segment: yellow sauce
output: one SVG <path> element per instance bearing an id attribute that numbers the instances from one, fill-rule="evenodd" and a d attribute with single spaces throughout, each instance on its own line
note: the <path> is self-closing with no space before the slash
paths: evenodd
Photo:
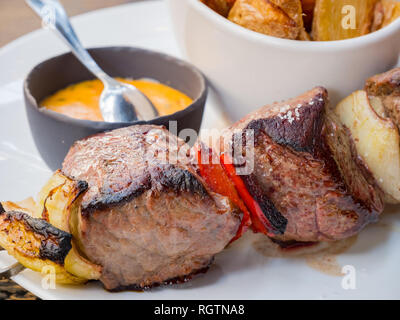
<path id="1" fill-rule="evenodd" d="M 67 116 L 79 119 L 97 121 L 103 121 L 99 106 L 99 101 L 101 93 L 104 87 L 100 80 L 90 80 L 74 84 L 69 86 L 44 99 L 41 103 L 41 107 L 63 114 Z M 181 92 L 163 84 L 145 80 L 135 80 L 116 78 L 118 80 L 133 85 L 141 91 L 154 105 L 161 116 L 168 115 L 184 109 L 192 103 L 192 99 Z"/>

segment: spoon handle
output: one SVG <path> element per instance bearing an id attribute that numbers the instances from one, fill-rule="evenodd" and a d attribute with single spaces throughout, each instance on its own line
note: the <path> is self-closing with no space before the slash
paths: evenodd
<path id="1" fill-rule="evenodd" d="M 104 82 L 113 83 L 115 80 L 108 76 L 97 64 L 93 59 L 85 48 L 84 48 L 76 34 L 63 7 L 58 0 L 26 0 L 26 2 L 42 19 L 43 26 L 57 31 L 57 33 L 70 48 L 74 54 L 93 74 Z"/>

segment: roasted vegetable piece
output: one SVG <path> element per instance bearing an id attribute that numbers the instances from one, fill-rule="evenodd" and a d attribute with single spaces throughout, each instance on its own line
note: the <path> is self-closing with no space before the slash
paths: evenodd
<path id="1" fill-rule="evenodd" d="M 40 200 L 44 206 L 42 217 L 54 226 L 64 231 L 72 233 L 75 227 L 70 227 L 76 220 L 76 215 L 80 214 L 80 208 L 82 197 L 88 186 L 86 182 L 72 180 L 61 173 L 61 171 L 57 171 L 50 179 L 40 194 L 46 199 Z M 72 248 L 65 260 L 65 269 L 72 274 L 81 278 L 93 280 L 99 279 L 101 274 L 101 267 L 92 263 L 82 256 L 79 250 L 79 243 L 75 237 L 72 242 Z M 47 197 L 44 195 L 48 192 Z"/>
<path id="2" fill-rule="evenodd" d="M 63 266 L 64 260 L 71 249 L 71 235 L 54 227 L 45 221 L 41 219 L 34 218 L 25 213 L 13 211 L 0 213 L 0 246 L 7 250 L 9 254 L 16 258 L 23 266 L 38 272 L 42 272 L 46 266 L 48 268 L 54 272 L 57 283 L 66 284 L 77 284 L 84 283 L 86 280 L 74 276 L 66 271 Z"/>
<path id="3" fill-rule="evenodd" d="M 385 193 L 387 202 L 396 203 L 400 203 L 400 142 L 399 131 L 391 119 L 382 117 L 384 109 L 379 100 L 370 100 L 365 91 L 356 91 L 337 105 L 335 112 L 340 118 L 341 122 L 349 129 L 354 140 L 358 154 L 367 165 L 380 187 Z"/>
<path id="4" fill-rule="evenodd" d="M 293 21 L 295 21 L 298 27 L 303 27 L 302 8 L 301 0 L 269 0 L 272 4 L 277 6 L 281 8 Z"/>
<path id="5" fill-rule="evenodd" d="M 400 17 L 400 2 L 395 0 L 381 0 L 376 4 L 374 12 L 374 18 L 371 30 L 373 32 L 378 30 L 388 25 L 398 18 Z"/>
<path id="6" fill-rule="evenodd" d="M 272 3 L 278 6 L 294 21 L 295 21 L 300 30 L 299 34 L 297 39 L 300 40 L 307 41 L 311 40 L 310 36 L 309 35 L 304 27 L 303 17 L 303 13 L 301 0 L 270 0 Z"/>
<path id="7" fill-rule="evenodd" d="M 25 213 L 34 217 L 40 218 L 40 216 L 36 216 L 34 215 L 36 210 L 36 203 L 32 197 L 31 197 L 22 201 L 16 202 L 16 203 L 8 201 L 0 203 L 5 211 L 8 212 L 12 211 L 16 211 Z"/>
<path id="8" fill-rule="evenodd" d="M 75 209 L 80 206 L 81 198 L 88 187 L 86 182 L 72 180 L 62 174 L 60 170 L 55 172 L 46 185 L 40 193 L 41 197 L 45 200 L 39 199 L 39 203 L 43 203 L 42 218 L 44 219 L 54 226 L 62 230 L 69 232 L 69 221 L 70 211 Z"/>
<path id="9" fill-rule="evenodd" d="M 311 41 L 311 37 L 309 33 L 303 28 L 300 32 L 300 33 L 297 40 L 306 41 Z"/>
<path id="10" fill-rule="evenodd" d="M 317 0 L 314 12 L 312 35 L 313 40 L 320 41 L 325 41 L 340 40 L 358 37 L 370 33 L 372 24 L 374 8 L 378 0 Z"/>
<path id="11" fill-rule="evenodd" d="M 228 19 L 237 24 L 254 31 L 268 35 L 282 38 L 293 39 L 297 39 L 302 29 L 302 23 L 300 26 L 291 18 L 291 14 L 294 18 L 299 19 L 298 7 L 289 4 L 289 1 L 252 0 L 237 0 L 229 13 Z M 282 8 L 273 2 L 282 3 L 291 13 L 286 13 L 283 8 Z"/>
<path id="12" fill-rule="evenodd" d="M 365 89 L 369 97 L 374 97 L 380 100 L 382 104 L 384 115 L 392 119 L 392 120 L 398 127 L 400 130 L 400 68 L 396 68 L 387 72 L 373 76 L 366 81 Z"/>
<path id="13" fill-rule="evenodd" d="M 303 13 L 303 23 L 306 30 L 306 31 L 310 32 L 312 27 L 313 16 L 316 0 L 301 0 L 302 9 Z"/>
<path id="14" fill-rule="evenodd" d="M 223 16 L 226 17 L 228 16 L 230 10 L 234 4 L 236 0 L 202 0 L 200 1 L 218 13 Z"/>
<path id="15" fill-rule="evenodd" d="M 23 265 L 35 271 L 41 271 L 43 267 L 48 266 L 54 267 L 57 274 L 56 279 L 57 283 L 71 284 L 82 283 L 88 280 L 98 280 L 101 274 L 101 267 L 90 262 L 79 252 L 79 242 L 72 239 L 70 229 L 75 230 L 75 227 L 70 228 L 70 226 L 77 221 L 76 217 L 80 214 L 80 209 L 81 199 L 87 189 L 87 183 L 73 180 L 63 175 L 60 171 L 56 171 L 39 193 L 37 204 L 32 198 L 17 203 L 7 202 L 2 202 L 2 207 L 5 212 L 19 212 L 18 219 L 14 219 L 11 226 L 19 237 L 14 247 L 10 244 L 4 247 Z M 22 243 L 32 243 L 31 252 L 35 247 L 40 248 L 41 243 L 43 243 L 43 235 L 36 230 L 30 229 L 26 231 L 19 225 L 25 226 L 34 223 L 42 228 L 43 232 L 49 233 L 53 230 L 57 230 L 61 233 L 68 236 L 69 242 L 69 246 L 62 257 L 58 253 L 57 246 L 46 246 L 48 255 L 52 253 L 59 258 L 56 266 L 54 259 L 44 259 L 39 249 L 37 256 L 32 256 L 34 258 L 28 258 L 19 252 Z M 10 232 L 3 228 L 0 233 L 5 242 L 14 240 L 1 232 Z M 18 224 L 14 221 L 25 221 L 25 224 Z M 42 219 L 34 219 L 28 216 L 42 217 Z M 41 239 L 35 241 L 31 240 L 36 237 Z M 23 231 L 18 233 L 18 227 Z M 71 218 L 74 222 L 70 222 Z M 23 214 L 27 216 L 20 216 Z"/>

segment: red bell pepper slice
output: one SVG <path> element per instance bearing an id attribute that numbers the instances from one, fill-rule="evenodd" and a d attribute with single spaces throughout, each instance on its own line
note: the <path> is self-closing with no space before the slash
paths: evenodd
<path id="1" fill-rule="evenodd" d="M 251 224 L 250 214 L 246 206 L 240 197 L 233 183 L 225 171 L 221 163 L 213 163 L 213 154 L 211 149 L 208 150 L 209 154 L 207 163 L 203 163 L 202 158 L 202 146 L 197 151 L 198 163 L 200 174 L 212 191 L 227 197 L 242 211 L 243 215 L 241 223 L 236 235 L 231 241 L 232 242 L 240 238 L 245 232 Z"/>
<path id="2" fill-rule="evenodd" d="M 249 209 L 252 223 L 252 228 L 254 232 L 262 233 L 269 236 L 274 236 L 274 233 L 270 232 L 273 228 L 268 220 L 257 202 L 251 195 L 248 191 L 241 177 L 236 174 L 236 170 L 234 166 L 231 161 L 227 161 L 223 153 L 220 158 L 221 163 L 229 177 L 233 182 L 235 186 L 238 193 L 248 209 Z"/>

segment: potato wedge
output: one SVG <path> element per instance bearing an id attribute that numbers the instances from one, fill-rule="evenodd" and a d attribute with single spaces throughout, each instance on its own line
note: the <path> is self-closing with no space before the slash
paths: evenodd
<path id="1" fill-rule="evenodd" d="M 361 90 L 354 93 L 339 103 L 335 110 L 341 121 L 350 131 L 355 142 L 356 148 L 359 155 L 364 161 L 373 175 L 381 189 L 385 192 L 387 202 L 396 203 L 400 203 L 400 140 L 399 131 L 391 119 L 381 117 L 375 110 L 382 114 L 383 109 L 378 100 L 371 100 L 375 107 L 373 108 L 366 92 Z"/>
<path id="2" fill-rule="evenodd" d="M 0 213 L 0 246 L 7 250 L 9 254 L 16 258 L 23 266 L 38 272 L 42 272 L 44 268 L 48 268 L 54 272 L 56 282 L 63 284 L 81 284 L 88 280 L 76 277 L 65 270 L 63 266 L 65 260 L 72 247 L 71 243 L 72 237 L 69 233 L 60 230 L 41 219 L 34 218 L 25 213 L 13 211 L 11 212 L 4 212 Z"/>
<path id="3" fill-rule="evenodd" d="M 340 40 L 358 37 L 370 33 L 373 20 L 374 7 L 379 0 L 316 0 L 313 22 L 312 33 L 313 40 L 320 41 L 327 41 Z"/>
<path id="4" fill-rule="evenodd" d="M 234 4 L 236 0 L 201 0 L 201 2 L 202 2 L 216 12 L 225 17 L 227 17 L 229 13 L 230 10 Z"/>
<path id="5" fill-rule="evenodd" d="M 294 21 L 295 21 L 300 30 L 298 35 L 297 40 L 308 41 L 312 40 L 310 36 L 307 32 L 304 26 L 303 15 L 302 4 L 301 0 L 270 0 L 272 3 L 278 6 Z"/>
<path id="6" fill-rule="evenodd" d="M 297 40 L 306 41 L 310 41 L 312 40 L 310 34 L 303 28 L 300 32 L 300 33 Z"/>
<path id="7" fill-rule="evenodd" d="M 295 21 L 298 27 L 303 27 L 303 14 L 301 0 L 270 0 L 272 4 L 273 4 L 279 7 L 294 21 Z"/>
<path id="8" fill-rule="evenodd" d="M 371 30 L 373 32 L 378 30 L 388 25 L 398 18 L 400 17 L 400 2 L 395 0 L 381 0 L 376 4 L 374 12 L 374 18 Z"/>
<path id="9" fill-rule="evenodd" d="M 283 9 L 269 0 L 237 0 L 231 10 L 228 16 L 229 20 L 248 29 L 271 36 L 290 39 L 297 39 L 299 35 L 301 28 Z"/>
<path id="10" fill-rule="evenodd" d="M 312 27 L 313 15 L 316 2 L 316 0 L 301 0 L 302 9 L 303 13 L 303 23 L 306 30 L 306 31 L 310 32 Z"/>

